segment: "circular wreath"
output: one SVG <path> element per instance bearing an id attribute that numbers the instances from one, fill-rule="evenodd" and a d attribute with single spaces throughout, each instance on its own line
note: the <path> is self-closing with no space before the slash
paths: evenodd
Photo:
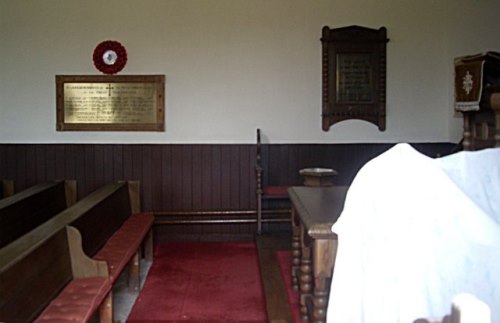
<path id="1" fill-rule="evenodd" d="M 126 64 L 127 60 L 127 54 L 125 49 L 123 45 L 117 41 L 108 40 L 102 42 L 95 47 L 93 54 L 93 61 L 96 68 L 100 71 L 105 74 L 115 74 L 122 70 Z"/>

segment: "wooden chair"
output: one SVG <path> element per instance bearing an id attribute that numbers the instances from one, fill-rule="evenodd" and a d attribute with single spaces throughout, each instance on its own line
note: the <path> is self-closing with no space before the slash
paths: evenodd
<path id="1" fill-rule="evenodd" d="M 275 201 L 279 200 L 284 201 L 288 201 L 289 199 L 287 190 L 289 186 L 281 185 L 264 185 L 263 176 L 265 166 L 262 161 L 261 140 L 261 134 L 260 129 L 257 129 L 256 159 L 256 184 L 257 206 L 257 233 L 261 235 L 262 231 L 263 213 L 265 211 L 281 213 L 284 212 L 290 212 L 289 209 L 275 209 L 267 208 L 264 211 L 264 201 Z"/>

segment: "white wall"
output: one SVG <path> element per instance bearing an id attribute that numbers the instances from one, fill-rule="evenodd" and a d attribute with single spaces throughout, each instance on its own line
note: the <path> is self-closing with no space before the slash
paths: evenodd
<path id="1" fill-rule="evenodd" d="M 500 25 L 494 14 L 500 12 L 500 0 L 359 0 L 344 1 L 322 0 L 51 0 L 0 0 L 0 143 L 254 143 L 256 128 L 260 126 L 269 142 L 282 143 L 396 142 L 401 141 L 421 142 L 458 141 L 461 130 L 461 120 L 453 115 L 452 74 L 454 57 L 489 50 L 499 50 Z M 92 52 L 97 44 L 108 39 L 120 41 L 128 50 L 128 64 L 120 74 L 166 74 L 166 132 L 55 132 L 55 74 L 99 74 L 92 64 Z M 387 104 L 387 130 L 381 133 L 373 124 L 362 121 L 348 121 L 336 124 L 327 132 L 321 131 L 321 29 L 324 25 L 339 27 L 355 24 L 373 28 L 384 26 L 388 29 Z"/>

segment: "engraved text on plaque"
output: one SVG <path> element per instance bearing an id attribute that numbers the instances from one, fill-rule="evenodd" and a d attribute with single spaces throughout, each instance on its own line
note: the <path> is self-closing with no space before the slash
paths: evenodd
<path id="1" fill-rule="evenodd" d="M 372 85 L 371 58 L 369 54 L 364 54 L 351 53 L 347 54 L 337 54 L 337 102 L 370 102 L 372 99 Z"/>
<path id="2" fill-rule="evenodd" d="M 64 86 L 64 123 L 154 123 L 156 120 L 156 89 L 153 83 L 66 83 Z"/>

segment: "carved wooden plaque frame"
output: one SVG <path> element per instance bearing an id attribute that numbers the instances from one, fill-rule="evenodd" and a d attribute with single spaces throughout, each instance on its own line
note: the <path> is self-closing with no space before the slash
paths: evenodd
<path id="1" fill-rule="evenodd" d="M 164 131 L 165 105 L 165 75 L 77 75 L 73 76 L 63 75 L 56 75 L 56 81 L 57 131 Z"/>
<path id="2" fill-rule="evenodd" d="M 386 45 L 388 41 L 386 28 L 374 29 L 358 26 L 353 26 L 331 29 L 326 25 L 322 30 L 322 80 L 323 84 L 322 91 L 322 129 L 327 132 L 332 124 L 349 119 L 361 119 L 375 124 L 382 132 L 386 128 Z"/>

